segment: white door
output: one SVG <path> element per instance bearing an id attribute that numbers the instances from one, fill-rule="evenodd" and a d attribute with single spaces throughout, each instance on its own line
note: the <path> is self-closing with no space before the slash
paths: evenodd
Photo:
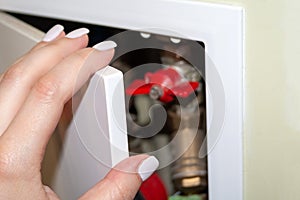
<path id="1" fill-rule="evenodd" d="M 7 14 L 0 12 L 0 69 L 1 74 L 5 68 L 13 62 L 39 41 L 40 41 L 44 33 L 37 29 L 15 18 L 14 18 Z"/>
<path id="2" fill-rule="evenodd" d="M 126 129 L 125 104 L 124 96 L 123 75 L 121 72 L 111 67 L 107 67 L 95 74 L 92 78 L 80 102 L 76 112 L 73 112 L 73 118 L 66 128 L 59 126 L 51 139 L 47 149 L 42 171 L 44 180 L 42 181 L 51 186 L 58 195 L 63 199 L 76 199 L 105 176 L 111 167 L 128 156 L 128 147 Z M 0 12 L 0 71 L 1 73 L 12 63 L 19 57 L 27 51 L 42 38 L 43 33 L 31 26 L 7 14 Z M 112 111 L 117 109 L 118 111 L 117 116 Z M 62 139 L 61 134 L 65 137 Z"/>

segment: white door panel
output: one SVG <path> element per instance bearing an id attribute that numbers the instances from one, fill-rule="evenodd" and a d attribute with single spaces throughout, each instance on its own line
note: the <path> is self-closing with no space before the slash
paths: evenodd
<path id="1" fill-rule="evenodd" d="M 5 69 L 7 67 L 15 61 L 16 59 L 22 55 L 42 38 L 43 32 L 5 13 L 0 12 L 0 73 L 2 73 Z"/>
<path id="2" fill-rule="evenodd" d="M 62 199 L 76 199 L 100 180 L 103 178 L 110 168 L 125 158 L 129 156 L 128 151 L 126 124 L 125 104 L 123 80 L 123 75 L 120 71 L 110 67 L 106 67 L 95 74 L 91 80 L 87 89 L 76 111 L 72 121 L 67 131 L 61 156 L 61 160 L 58 166 L 54 179 L 53 189 L 59 194 Z"/>

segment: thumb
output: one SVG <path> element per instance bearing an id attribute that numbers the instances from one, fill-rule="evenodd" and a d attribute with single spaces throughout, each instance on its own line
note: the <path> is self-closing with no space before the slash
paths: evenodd
<path id="1" fill-rule="evenodd" d="M 80 200 L 92 200 L 96 199 L 119 200 L 133 200 L 142 182 L 148 178 L 157 168 L 159 164 L 158 160 L 153 156 L 143 155 L 139 155 L 130 157 L 122 161 L 118 164 L 108 173 L 104 179 L 97 184 L 80 198 Z"/>

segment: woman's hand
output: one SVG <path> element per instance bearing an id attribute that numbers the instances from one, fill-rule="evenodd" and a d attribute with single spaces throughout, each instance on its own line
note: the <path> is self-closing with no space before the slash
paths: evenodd
<path id="1" fill-rule="evenodd" d="M 93 48 L 86 48 L 88 42 L 87 29 L 78 29 L 66 35 L 61 25 L 56 25 L 45 35 L 44 39 L 11 66 L 4 74 L 0 75 L 0 199 L 59 199 L 49 187 L 42 185 L 40 169 L 46 146 L 60 118 L 65 104 L 72 96 L 89 78 L 93 73 L 109 64 L 114 54 L 115 43 L 110 41 L 98 44 Z M 126 159 L 116 166 L 118 170 L 112 169 L 106 177 L 80 198 L 82 199 L 133 199 L 142 181 L 149 177 L 158 166 L 158 162 L 155 158 L 144 155 L 140 155 Z M 124 171 L 129 171 L 137 173 L 128 173 Z"/>

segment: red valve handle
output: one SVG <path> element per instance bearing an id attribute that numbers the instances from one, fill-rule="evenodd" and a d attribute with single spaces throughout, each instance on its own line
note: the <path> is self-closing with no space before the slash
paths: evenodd
<path id="1" fill-rule="evenodd" d="M 199 85 L 199 82 L 189 82 L 184 80 L 177 71 L 171 68 L 163 69 L 157 71 L 153 73 L 146 73 L 144 79 L 144 80 L 139 79 L 132 82 L 126 90 L 126 94 L 135 96 L 136 95 L 147 94 L 151 94 L 150 93 L 154 86 L 160 90 L 159 100 L 166 103 L 173 101 L 176 96 L 183 98 L 187 97 L 197 89 Z"/>

